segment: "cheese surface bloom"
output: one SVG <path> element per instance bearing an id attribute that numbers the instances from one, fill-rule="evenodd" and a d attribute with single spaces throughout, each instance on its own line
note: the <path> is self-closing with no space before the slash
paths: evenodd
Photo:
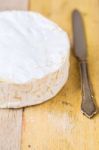
<path id="1" fill-rule="evenodd" d="M 57 94 L 57 93 L 63 86 L 65 84 L 68 77 L 69 63 L 70 44 L 67 33 L 60 28 L 59 26 L 38 13 L 29 11 L 5 11 L 0 13 L 0 80 L 1 82 L 0 89 L 5 88 L 9 89 L 4 93 L 7 95 L 9 91 L 9 99 L 4 100 L 4 94 L 0 99 L 0 107 L 23 107 L 29 105 L 37 104 L 49 99 Z M 17 93 L 17 96 L 11 93 Z M 17 98 L 20 97 L 20 99 Z"/>

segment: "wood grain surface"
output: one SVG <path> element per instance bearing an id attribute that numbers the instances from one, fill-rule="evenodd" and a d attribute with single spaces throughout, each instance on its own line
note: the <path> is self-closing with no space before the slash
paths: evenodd
<path id="1" fill-rule="evenodd" d="M 67 83 L 58 95 L 54 98 L 45 103 L 40 105 L 27 108 L 24 110 L 23 119 L 22 145 L 22 150 L 80 150 L 99 150 L 99 115 L 97 114 L 94 118 L 90 120 L 83 116 L 80 111 L 81 99 L 80 78 L 78 64 L 73 54 L 73 50 L 71 48 L 71 56 L 70 60 L 71 64 L 69 78 Z M 76 8 L 80 10 L 82 14 L 85 23 L 87 40 L 88 46 L 88 56 L 89 72 L 93 87 L 96 101 L 99 107 L 99 0 L 30 0 L 30 9 L 41 13 L 48 18 L 49 18 L 58 24 L 63 29 L 68 32 L 71 42 L 73 45 L 72 38 L 72 32 L 71 15 L 72 11 Z"/>
<path id="2" fill-rule="evenodd" d="M 21 144 L 21 137 L 22 121 L 22 109 L 15 110 L 13 109 L 0 109 L 0 150 L 20 150 Z"/>
<path id="3" fill-rule="evenodd" d="M 28 0 L 2 0 L 4 1 L 0 0 L 0 10 L 27 10 L 28 4 Z"/>

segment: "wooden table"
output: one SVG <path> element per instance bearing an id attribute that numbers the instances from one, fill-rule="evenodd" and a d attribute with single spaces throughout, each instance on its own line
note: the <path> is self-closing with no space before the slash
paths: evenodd
<path id="1" fill-rule="evenodd" d="M 70 60 L 71 64 L 70 70 L 69 79 L 66 85 L 56 97 L 43 104 L 36 106 L 31 107 L 24 109 L 23 118 L 22 144 L 22 150 L 80 150 L 99 150 L 99 115 L 97 114 L 94 118 L 90 120 L 83 116 L 81 112 L 80 113 L 81 97 L 80 80 L 79 69 L 77 61 L 73 55 L 71 49 L 71 56 Z M 96 102 L 99 107 L 99 0 L 30 0 L 30 9 L 41 13 L 55 22 L 62 28 L 68 32 L 72 44 L 72 33 L 71 14 L 74 8 L 79 9 L 82 13 L 84 20 L 86 29 L 86 33 L 88 45 L 88 50 L 89 58 L 88 56 L 89 68 L 90 78 L 91 78 L 95 96 Z"/>

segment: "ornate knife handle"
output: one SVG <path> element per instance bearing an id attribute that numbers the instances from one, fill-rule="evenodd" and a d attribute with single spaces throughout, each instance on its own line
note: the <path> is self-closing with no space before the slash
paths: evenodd
<path id="1" fill-rule="evenodd" d="M 91 86 L 90 85 L 88 73 L 87 62 L 86 61 L 82 62 L 84 61 L 80 62 L 81 77 L 81 81 L 82 91 L 82 100 L 81 109 L 84 114 L 89 118 L 91 118 L 96 112 L 96 107 L 94 103 L 94 99 L 92 93 Z"/>

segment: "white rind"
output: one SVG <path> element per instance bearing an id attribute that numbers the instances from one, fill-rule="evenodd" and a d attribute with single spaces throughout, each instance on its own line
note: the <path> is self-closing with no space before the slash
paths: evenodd
<path id="1" fill-rule="evenodd" d="M 13 12 L 8 12 L 0 13 L 0 19 L 5 16 L 7 16 L 5 14 L 11 15 L 11 13 L 16 15 L 18 13 L 19 16 L 25 13 L 25 15 L 33 15 L 34 21 L 42 20 L 38 23 L 42 23 L 39 25 L 42 26 L 41 30 L 46 31 L 46 35 L 45 38 L 48 38 L 47 35 L 49 31 L 53 34 L 52 39 L 52 45 L 48 45 L 48 41 L 44 40 L 43 46 L 46 46 L 47 51 L 49 46 L 50 46 L 51 52 L 54 59 L 52 64 L 48 65 L 47 70 L 46 67 L 46 62 L 43 66 L 41 61 L 41 68 L 39 68 L 33 73 L 31 67 L 29 71 L 25 70 L 25 68 L 23 62 L 25 63 L 24 59 L 22 57 L 22 62 L 19 61 L 19 59 L 17 60 L 21 63 L 18 66 L 15 62 L 15 66 L 13 66 L 13 63 L 11 64 L 8 62 L 8 64 L 6 62 L 6 60 L 0 61 L 1 69 L 0 72 L 0 80 L 1 78 L 0 87 L 0 108 L 18 108 L 32 105 L 39 104 L 43 102 L 48 100 L 53 97 L 59 92 L 66 82 L 68 77 L 69 67 L 69 53 L 70 46 L 68 37 L 66 33 L 55 24 L 47 19 L 41 16 L 40 14 L 36 13 L 28 12 L 30 13 L 24 12 L 19 12 L 11 11 Z M 19 34 L 15 34 L 13 38 L 20 38 L 20 41 L 24 43 L 24 39 L 19 37 L 21 32 L 24 36 L 28 35 L 28 40 L 25 41 L 31 40 L 29 39 L 28 28 L 26 31 L 25 27 L 19 29 L 20 25 L 17 30 L 19 31 L 20 30 Z M 17 69 L 21 68 L 17 68 L 21 65 L 22 71 L 27 73 L 24 79 L 21 77 L 23 77 L 21 73 L 19 73 Z M 13 69 L 9 71 L 8 69 L 8 75 L 7 77 L 7 64 L 8 66 L 12 65 L 14 69 L 16 66 L 17 70 Z M 45 52 L 42 50 L 39 55 L 39 59 L 43 58 L 45 54 L 43 55 L 41 54 Z M 8 49 L 6 49 L 6 51 L 9 49 L 11 55 L 13 52 L 13 47 L 8 47 Z M 50 53 L 46 52 L 48 53 L 47 59 L 50 64 L 50 62 L 49 57 Z M 2 68 L 2 63 L 3 65 L 5 61 L 6 67 Z M 55 33 L 55 39 L 53 39 L 54 34 L 53 33 L 54 31 Z M 6 56 L 10 57 L 9 53 L 8 52 Z M 0 43 L 1 49 L 2 47 L 2 43 Z M 0 52 L 4 55 L 6 54 L 0 51 Z M 13 54 L 12 56 L 11 60 L 13 61 Z M 5 39 L 6 34 L 5 32 L 4 38 Z M 40 75 L 40 71 L 41 69 L 42 73 Z M 53 40 L 57 40 L 54 43 Z M 20 55 L 18 54 L 18 55 L 20 57 L 20 61 L 21 59 Z M 38 55 L 34 57 L 38 58 Z M 33 38 L 34 42 L 35 44 L 35 38 L 34 40 Z M 17 59 L 17 54 L 16 56 L 16 61 Z M 54 44 L 54 47 L 51 46 Z M 25 48 L 27 48 L 30 46 L 28 45 L 27 44 L 28 47 Z M 38 34 L 35 36 L 39 36 Z M 7 44 L 5 41 L 5 45 Z M 27 59 L 25 56 L 25 60 Z M 14 76 L 11 75 L 14 74 Z M 37 22 L 35 23 L 38 24 Z M 9 36 L 9 31 L 8 34 Z M 27 33 L 26 35 L 24 34 Z M 50 39 L 51 41 L 51 36 Z"/>
<path id="2" fill-rule="evenodd" d="M 67 81 L 68 75 L 69 64 L 68 63 L 68 67 L 66 67 L 67 61 L 61 68 L 55 72 L 47 76 L 42 79 L 36 80 L 34 80 L 29 83 L 21 85 L 11 84 L 1 83 L 0 86 L 0 108 L 18 108 L 33 105 L 39 104 L 48 100 L 55 96 L 61 89 Z"/>

